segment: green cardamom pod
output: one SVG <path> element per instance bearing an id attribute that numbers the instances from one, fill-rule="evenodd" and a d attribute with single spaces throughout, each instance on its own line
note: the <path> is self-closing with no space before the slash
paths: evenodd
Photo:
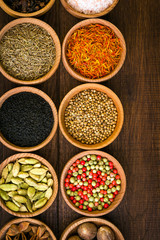
<path id="1" fill-rule="evenodd" d="M 26 172 L 30 171 L 33 167 L 33 165 L 21 165 L 21 170 L 22 172 Z"/>
<path id="2" fill-rule="evenodd" d="M 13 195 L 13 199 L 19 203 L 26 203 L 27 201 L 27 199 L 23 196 L 19 195 L 15 195 L 14 197 Z"/>
<path id="3" fill-rule="evenodd" d="M 29 174 L 26 172 L 22 172 L 22 171 L 18 173 L 18 177 L 23 179 L 29 177 Z"/>
<path id="4" fill-rule="evenodd" d="M 39 161 L 33 158 L 26 158 L 25 161 L 27 164 L 32 164 L 33 165 L 39 163 Z"/>
<path id="5" fill-rule="evenodd" d="M 35 163 L 34 168 L 38 168 L 41 167 L 41 163 L 40 162 L 36 164 Z"/>
<path id="6" fill-rule="evenodd" d="M 30 177 L 37 181 L 39 181 L 40 176 L 38 175 L 32 174 L 30 171 L 29 173 Z"/>
<path id="7" fill-rule="evenodd" d="M 48 185 L 47 185 L 43 183 L 38 183 L 35 187 L 37 190 L 42 191 L 46 191 L 48 189 Z"/>
<path id="8" fill-rule="evenodd" d="M 50 178 L 50 180 L 49 178 L 47 183 L 49 187 L 53 186 L 53 179 Z"/>
<path id="9" fill-rule="evenodd" d="M 21 207 L 21 203 L 19 203 L 15 200 L 12 198 L 12 202 L 17 206 L 20 208 Z"/>
<path id="10" fill-rule="evenodd" d="M 13 167 L 13 163 L 9 163 L 7 166 L 8 168 L 9 173 L 11 171 Z"/>
<path id="11" fill-rule="evenodd" d="M 25 189 L 18 189 L 18 194 L 24 196 L 28 195 L 27 194 L 27 190 Z"/>
<path id="12" fill-rule="evenodd" d="M 1 189 L 8 192 L 17 190 L 18 188 L 18 186 L 14 184 L 2 184 L 1 186 L 0 184 L 0 189 Z"/>
<path id="13" fill-rule="evenodd" d="M 40 199 L 44 197 L 46 195 L 42 192 L 37 192 L 33 198 L 32 197 L 32 202 Z"/>
<path id="14" fill-rule="evenodd" d="M 50 188 L 49 187 L 45 193 L 45 197 L 49 200 L 51 198 L 53 191 L 51 187 Z"/>
<path id="15" fill-rule="evenodd" d="M 12 172 L 14 177 L 18 177 L 17 176 L 20 170 L 20 164 L 18 162 L 17 160 L 13 166 Z"/>
<path id="16" fill-rule="evenodd" d="M 29 187 L 27 191 L 27 194 L 30 200 L 31 199 L 34 197 L 35 193 L 35 188 L 33 187 Z"/>
<path id="17" fill-rule="evenodd" d="M 43 183 L 47 183 L 48 182 L 46 177 L 44 178 L 43 178 L 41 182 Z"/>
<path id="18" fill-rule="evenodd" d="M 4 201 L 8 201 L 10 198 L 6 192 L 2 190 L 0 190 L 0 196 Z"/>
<path id="19" fill-rule="evenodd" d="M 41 208 L 45 205 L 48 200 L 47 198 L 43 198 L 39 200 L 34 203 L 34 205 L 36 209 Z"/>
<path id="20" fill-rule="evenodd" d="M 18 194 L 18 192 L 16 191 L 10 191 L 9 193 L 8 191 L 8 196 L 12 198 L 13 196 Z"/>
<path id="21" fill-rule="evenodd" d="M 35 187 L 37 186 L 37 182 L 33 179 L 28 177 L 29 178 L 24 179 L 26 183 L 30 186 Z"/>
<path id="22" fill-rule="evenodd" d="M 13 202 L 7 201 L 6 204 L 7 207 L 11 210 L 15 212 L 18 212 L 19 211 L 19 207 L 14 204 Z"/>
<path id="23" fill-rule="evenodd" d="M 28 210 L 25 205 L 21 205 L 20 209 L 18 210 L 21 212 L 28 212 Z"/>
<path id="24" fill-rule="evenodd" d="M 9 183 L 11 180 L 13 176 L 13 172 L 11 171 L 8 175 L 6 179 L 6 183 Z"/>
<path id="25" fill-rule="evenodd" d="M 28 189 L 29 185 L 27 183 L 23 183 L 18 186 L 23 189 Z"/>
<path id="26" fill-rule="evenodd" d="M 29 198 L 27 198 L 27 200 L 26 205 L 29 211 L 29 212 L 33 212 L 32 209 L 32 207 L 31 202 Z"/>
<path id="27" fill-rule="evenodd" d="M 51 172 L 50 174 L 48 171 L 46 176 L 49 180 L 49 178 L 52 178 Z"/>
<path id="28" fill-rule="evenodd" d="M 46 173 L 45 173 L 40 176 L 39 177 L 38 183 L 39 182 L 41 182 L 46 175 Z"/>
<path id="29" fill-rule="evenodd" d="M 12 177 L 11 180 L 11 182 L 17 185 L 18 185 L 24 182 L 21 178 L 17 177 Z"/>
<path id="30" fill-rule="evenodd" d="M 8 174 L 8 167 L 7 166 L 3 169 L 2 174 L 2 176 L 5 180 L 7 178 Z"/>
<path id="31" fill-rule="evenodd" d="M 3 177 L 1 178 L 0 179 L 0 185 L 5 183 L 5 179 Z"/>
<path id="32" fill-rule="evenodd" d="M 43 168 L 34 168 L 30 170 L 30 173 L 37 175 L 41 175 L 46 173 L 46 170 Z"/>

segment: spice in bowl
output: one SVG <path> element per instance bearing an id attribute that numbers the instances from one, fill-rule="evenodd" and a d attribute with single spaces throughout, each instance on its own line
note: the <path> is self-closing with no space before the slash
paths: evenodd
<path id="1" fill-rule="evenodd" d="M 67 3 L 74 9 L 79 12 L 81 12 L 85 14 L 94 14 L 99 13 L 103 11 L 109 7 L 111 4 L 112 6 L 113 0 L 97 0 L 99 1 L 95 0 L 67 0 Z"/>
<path id="2" fill-rule="evenodd" d="M 106 140 L 114 131 L 117 123 L 118 115 L 117 110 L 112 99 L 107 96 L 107 94 L 102 92 L 95 89 L 88 89 L 83 91 L 82 91 L 77 94 L 69 101 L 68 105 L 65 110 L 64 120 L 66 128 L 69 134 L 75 139 L 80 142 L 84 144 L 92 145 L 93 144 L 97 144 Z"/>
<path id="3" fill-rule="evenodd" d="M 115 33 L 110 27 L 104 25 L 98 24 L 89 24 L 78 29 L 72 34 L 67 44 L 66 55 L 68 62 L 73 69 L 78 73 L 84 77 L 91 79 L 98 79 L 106 76 L 113 72 L 117 66 L 120 60 L 121 56 L 122 48 L 120 42 L 120 40 Z"/>
<path id="4" fill-rule="evenodd" d="M 54 65 L 55 61 L 56 53 L 55 44 L 50 34 L 43 28 L 38 25 L 30 23 L 23 23 L 15 26 L 10 29 L 5 33 L 0 41 L 0 63 L 3 69 L 11 76 L 19 80 L 29 81 L 38 79 L 42 77 L 48 73 Z"/>
<path id="5" fill-rule="evenodd" d="M 121 188 L 121 178 L 116 168 L 114 167 L 113 162 L 99 155 L 89 154 L 79 159 L 78 159 L 72 164 L 68 170 L 67 175 L 65 179 L 65 187 L 66 193 L 74 205 L 78 208 L 82 210 L 88 210 L 89 212 L 96 211 L 96 210 L 101 211 L 108 208 L 112 203 L 118 194 Z"/>
<path id="6" fill-rule="evenodd" d="M 35 1 L 31 0 L 4 0 L 4 1 L 12 10 L 23 13 L 30 13 L 38 11 L 43 8 L 48 4 L 50 0 L 33 0 Z"/>
<path id="7" fill-rule="evenodd" d="M 28 239 L 32 240 L 36 239 L 38 240 L 42 239 L 51 240 L 50 234 L 49 233 L 44 225 L 36 225 L 32 223 L 24 221 L 20 222 L 22 223 L 16 224 L 12 224 L 8 229 L 4 236 L 3 240 L 13 240 L 18 239 L 27 240 Z"/>
<path id="8" fill-rule="evenodd" d="M 11 143 L 17 146 L 22 147 L 31 147 L 36 146 L 43 142 L 47 138 L 51 132 L 54 124 L 54 119 L 53 115 L 52 110 L 49 104 L 45 99 L 38 95 L 30 92 L 21 92 L 11 96 L 5 100 L 0 109 L 0 131 L 4 138 Z"/>
<path id="9" fill-rule="evenodd" d="M 36 159 L 32 158 L 20 158 L 15 161 L 10 163 L 6 165 L 2 172 L 0 180 L 0 196 L 3 200 L 7 208 L 15 212 L 19 212 L 23 213 L 28 212 L 32 213 L 45 206 L 48 201 L 51 197 L 53 193 L 53 179 L 51 174 L 48 168 Z"/>

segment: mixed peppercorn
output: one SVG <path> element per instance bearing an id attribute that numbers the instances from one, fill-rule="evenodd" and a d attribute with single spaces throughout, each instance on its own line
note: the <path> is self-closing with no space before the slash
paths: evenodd
<path id="1" fill-rule="evenodd" d="M 119 192 L 121 188 L 121 180 L 117 170 L 114 166 L 112 161 L 110 161 L 106 158 L 99 155 L 87 155 L 79 159 L 77 159 L 71 166 L 68 171 L 68 174 L 65 179 L 65 184 L 66 192 L 70 199 L 76 207 L 82 210 L 86 210 L 91 211 L 99 210 L 100 211 L 109 207 L 109 206 L 114 200 L 114 199 Z"/>

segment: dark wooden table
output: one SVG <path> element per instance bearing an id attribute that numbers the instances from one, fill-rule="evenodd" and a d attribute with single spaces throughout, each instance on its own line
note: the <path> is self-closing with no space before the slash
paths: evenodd
<path id="1" fill-rule="evenodd" d="M 160 141 L 160 103 L 159 99 L 160 89 L 159 68 L 158 41 L 160 25 L 158 21 L 158 6 L 157 1 L 141 0 L 121 0 L 114 10 L 103 18 L 115 24 L 122 32 L 126 41 L 127 47 L 127 55 L 125 63 L 121 71 L 114 77 L 103 84 L 112 89 L 120 98 L 124 107 L 125 116 L 125 120 L 123 128 L 118 138 L 110 145 L 103 150 L 109 153 L 119 160 L 125 170 L 127 178 L 127 190 L 124 199 L 116 210 L 103 217 L 109 220 L 117 226 L 123 234 L 126 240 L 156 240 L 160 234 L 158 223 L 158 204 L 160 195 L 158 193 L 159 181 L 158 176 Z M 54 167 L 60 180 L 61 172 L 66 162 L 74 155 L 82 150 L 73 146 L 65 140 L 59 129 L 53 140 L 44 148 L 36 152 L 48 160 Z M 65 228 L 74 220 L 83 217 L 72 211 L 63 200 L 59 190 L 59 195 L 51 207 L 44 213 L 36 217 L 49 225 L 58 239 Z M 46 82 L 36 86 L 48 94 L 53 100 L 58 108 L 61 101 L 67 92 L 81 83 L 70 76 L 66 71 L 61 63 L 56 73 Z M 58 0 L 56 2 L 52 8 L 48 13 L 40 18 L 49 24 L 54 28 L 62 42 L 69 29 L 80 20 L 67 13 Z M 0 74 L 0 96 L 11 88 L 17 87 L 17 85 L 10 82 Z M 15 153 L 0 144 L 0 163 L 6 158 Z M 10 220 L 14 218 L 0 208 L 0 228 Z M 13 19 L 0 10 L 0 29 Z"/>

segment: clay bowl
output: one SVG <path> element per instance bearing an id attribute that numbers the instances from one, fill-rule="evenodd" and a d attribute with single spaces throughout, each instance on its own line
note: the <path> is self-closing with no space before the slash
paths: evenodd
<path id="1" fill-rule="evenodd" d="M 51 36 L 52 37 L 55 44 L 56 54 L 55 63 L 47 74 L 35 80 L 28 81 L 22 80 L 17 79 L 8 74 L 4 68 L 3 68 L 0 63 L 0 72 L 9 80 L 15 83 L 23 85 L 32 85 L 41 83 L 47 80 L 54 74 L 58 67 L 60 62 L 61 54 L 61 47 L 59 39 L 55 31 L 46 23 L 38 19 L 30 18 L 20 18 L 22 19 L 18 19 L 14 20 L 6 25 L 0 32 L 0 41 L 5 33 L 10 29 L 15 26 L 19 24 L 26 23 L 31 23 L 39 26 L 46 30 Z"/>
<path id="2" fill-rule="evenodd" d="M 38 95 L 43 98 L 46 102 L 48 102 L 52 110 L 53 114 L 54 122 L 53 127 L 48 137 L 42 142 L 38 145 L 31 147 L 22 147 L 15 145 L 7 140 L 2 134 L 1 132 L 0 135 L 0 142 L 1 142 L 7 147 L 13 150 L 22 152 L 26 152 L 35 151 L 43 147 L 49 143 L 55 134 L 57 129 L 58 123 L 57 109 L 56 109 L 55 105 L 51 99 L 47 94 L 40 90 L 32 87 L 18 87 L 8 91 L 3 95 L 1 96 L 0 101 L 0 108 L 7 98 L 8 98 L 13 95 L 23 92 L 30 92 Z"/>
<path id="3" fill-rule="evenodd" d="M 66 0 L 61 0 L 61 2 L 64 8 L 71 14 L 76 17 L 81 19 L 88 18 L 94 18 L 99 17 L 105 15 L 111 11 L 117 4 L 119 0 L 114 0 L 112 4 L 103 11 L 99 13 L 93 14 L 85 14 L 77 11 L 68 4 Z"/>
<path id="4" fill-rule="evenodd" d="M 55 1 L 56 0 L 50 0 L 48 4 L 43 8 L 35 12 L 31 13 L 23 13 L 12 10 L 3 0 L 1 0 L 0 5 L 0 6 L 5 12 L 11 16 L 16 18 L 23 17 L 37 17 L 42 15 L 49 11 L 50 9 L 53 5 Z"/>
<path id="5" fill-rule="evenodd" d="M 102 82 L 108 80 L 117 74 L 123 65 L 125 60 L 126 54 L 126 46 L 124 38 L 122 34 L 115 25 L 105 20 L 99 19 L 86 19 L 88 20 L 84 20 L 73 26 L 69 31 L 65 37 L 62 46 L 62 60 L 65 68 L 72 77 L 80 81 L 85 82 Z M 113 30 L 120 40 L 120 43 L 122 47 L 121 57 L 119 62 L 116 68 L 109 74 L 105 76 L 100 78 L 94 79 L 87 78 L 76 72 L 69 63 L 66 55 L 67 49 L 68 40 L 69 40 L 71 36 L 75 31 L 81 27 L 83 27 L 90 24 L 96 24 L 96 23 L 104 25 L 109 27 Z"/>
<path id="6" fill-rule="evenodd" d="M 108 145 L 114 141 L 116 139 L 120 132 L 121 131 L 124 119 L 124 116 L 123 107 L 118 97 L 113 91 L 106 87 L 102 85 L 98 84 L 89 83 L 87 84 L 80 85 L 74 88 L 69 92 L 67 94 L 63 99 L 60 105 L 59 110 L 59 125 L 62 133 L 67 140 L 72 144 L 82 149 L 99 149 L 104 147 Z M 103 142 L 96 144 L 89 145 L 85 144 L 82 143 L 73 138 L 68 132 L 65 125 L 64 118 L 65 110 L 68 105 L 69 101 L 78 93 L 87 89 L 95 89 L 102 92 L 106 93 L 113 101 L 116 107 L 118 114 L 118 118 L 116 126 L 114 131 L 110 137 L 109 137 Z"/>
<path id="7" fill-rule="evenodd" d="M 51 229 L 44 223 L 36 219 L 26 218 L 17 218 L 19 219 L 15 219 L 7 223 L 0 231 L 0 240 L 2 240 L 4 238 L 5 234 L 11 226 L 11 225 L 16 224 L 18 224 L 22 222 L 28 222 L 32 224 L 34 224 L 38 226 L 42 226 L 41 225 L 45 226 L 47 231 L 48 231 L 50 235 L 52 240 L 56 240 L 56 238 Z"/>
<path id="8" fill-rule="evenodd" d="M 64 231 L 61 236 L 60 240 L 68 240 L 69 237 L 73 235 L 78 235 L 77 232 L 78 227 L 82 224 L 84 223 L 91 222 L 89 223 L 93 223 L 98 227 L 105 226 L 105 225 L 109 227 L 113 230 L 114 233 L 116 238 L 114 239 L 117 240 L 124 240 L 124 238 L 121 232 L 120 231 L 115 225 L 108 221 L 104 219 L 98 218 L 82 218 L 78 219 L 71 223 Z"/>
<path id="9" fill-rule="evenodd" d="M 110 154 L 100 151 L 93 150 L 91 151 L 85 151 L 78 154 L 73 157 L 68 161 L 63 170 L 61 175 L 60 184 L 61 192 L 64 199 L 67 204 L 71 209 L 80 214 L 90 217 L 96 217 L 105 215 L 111 212 L 112 211 L 119 205 L 123 198 L 126 190 L 126 177 L 123 169 L 119 162 L 112 156 Z M 106 209 L 99 211 L 98 210 L 90 212 L 87 210 L 81 210 L 74 205 L 71 201 L 66 193 L 65 184 L 64 186 L 65 179 L 67 175 L 67 172 L 72 164 L 78 159 L 82 158 L 84 156 L 88 154 L 93 154 L 102 156 L 113 162 L 113 164 L 118 171 L 119 174 L 121 178 L 121 188 L 118 195 L 115 198 L 111 205 Z"/>
<path id="10" fill-rule="evenodd" d="M 52 175 L 53 181 L 54 179 L 53 188 L 53 194 L 44 207 L 43 207 L 36 211 L 31 213 L 29 212 L 25 213 L 19 212 L 15 212 L 6 207 L 6 206 L 1 197 L 0 200 L 0 205 L 4 210 L 12 215 L 19 217 L 33 217 L 38 215 L 44 212 L 51 206 L 55 199 L 57 195 L 58 189 L 58 181 L 56 173 L 51 164 L 46 160 L 40 156 L 35 154 L 29 153 L 20 153 L 11 156 L 1 163 L 0 168 L 0 177 L 2 172 L 2 171 L 7 164 L 14 161 L 19 158 L 28 157 L 34 158 L 40 161 L 43 165 L 47 166 L 49 170 Z"/>

